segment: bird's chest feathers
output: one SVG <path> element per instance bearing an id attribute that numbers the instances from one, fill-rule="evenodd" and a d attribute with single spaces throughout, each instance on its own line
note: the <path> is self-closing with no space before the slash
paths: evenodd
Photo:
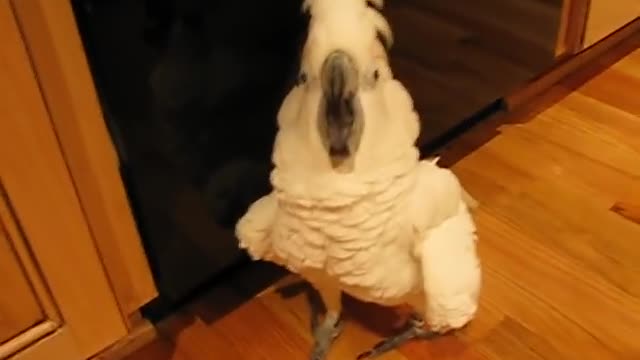
<path id="1" fill-rule="evenodd" d="M 292 271 L 300 273 L 307 271 L 321 271 L 334 278 L 344 286 L 351 288 L 355 292 L 366 293 L 379 292 L 383 295 L 406 292 L 413 282 L 416 275 L 415 262 L 411 257 L 411 239 L 410 225 L 406 220 L 406 202 L 411 179 L 398 179 L 396 183 L 387 185 L 353 198 L 342 201 L 289 201 L 286 194 L 282 194 L 280 204 L 281 214 L 273 233 L 274 254 L 279 258 L 281 263 Z M 394 270 L 392 275 L 390 268 Z"/>

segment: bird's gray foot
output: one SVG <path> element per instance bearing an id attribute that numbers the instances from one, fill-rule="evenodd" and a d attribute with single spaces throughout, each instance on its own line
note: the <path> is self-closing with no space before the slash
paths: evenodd
<path id="1" fill-rule="evenodd" d="M 326 357 L 334 341 L 340 333 L 342 328 L 338 315 L 329 313 L 322 322 L 313 329 L 314 344 L 311 356 L 311 360 L 324 360 Z"/>
<path id="2" fill-rule="evenodd" d="M 357 358 L 358 360 L 375 358 L 387 352 L 392 350 L 409 341 L 419 339 L 430 339 L 438 335 L 437 333 L 430 331 L 424 329 L 424 321 L 417 316 L 413 316 L 409 321 L 407 328 L 397 335 L 390 337 L 378 343 L 371 349 L 360 354 Z"/>

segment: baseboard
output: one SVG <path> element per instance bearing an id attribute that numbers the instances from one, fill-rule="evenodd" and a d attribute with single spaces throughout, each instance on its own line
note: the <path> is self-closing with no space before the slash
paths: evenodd
<path id="1" fill-rule="evenodd" d="M 120 360 L 140 349 L 155 340 L 158 336 L 157 330 L 151 322 L 140 317 L 131 328 L 129 334 L 99 354 L 91 358 L 91 360 Z"/>

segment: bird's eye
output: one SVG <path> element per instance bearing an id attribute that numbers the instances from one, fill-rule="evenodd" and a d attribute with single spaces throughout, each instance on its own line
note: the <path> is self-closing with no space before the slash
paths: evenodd
<path id="1" fill-rule="evenodd" d="M 306 83 L 307 79 L 307 74 L 305 72 L 301 72 L 298 76 L 297 81 L 297 85 L 301 85 L 305 83 Z"/>

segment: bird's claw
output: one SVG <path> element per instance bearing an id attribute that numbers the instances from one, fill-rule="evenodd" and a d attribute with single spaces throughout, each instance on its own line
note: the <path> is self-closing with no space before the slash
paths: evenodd
<path id="1" fill-rule="evenodd" d="M 342 321 L 332 321 L 329 319 L 325 319 L 325 321 L 314 329 L 314 340 L 315 338 L 313 349 L 311 355 L 311 360 L 324 360 L 326 357 L 333 343 L 342 331 Z"/>
<path id="2" fill-rule="evenodd" d="M 409 341 L 414 340 L 428 340 L 438 335 L 436 332 L 430 331 L 424 329 L 424 322 L 421 320 L 416 318 L 411 320 L 407 329 L 396 335 L 388 338 L 378 343 L 371 349 L 358 355 L 357 360 L 372 359 L 377 357 L 400 346 Z"/>

